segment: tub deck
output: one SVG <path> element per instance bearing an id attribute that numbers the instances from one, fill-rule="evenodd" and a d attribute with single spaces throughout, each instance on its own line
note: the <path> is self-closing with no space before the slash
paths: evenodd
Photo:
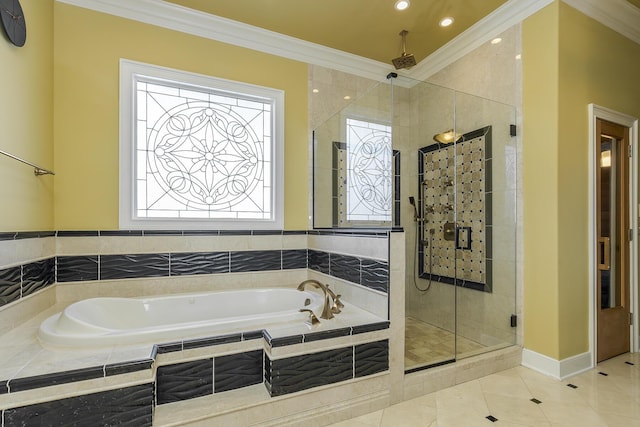
<path id="1" fill-rule="evenodd" d="M 2 336 L 2 347 L 0 354 L 0 409 L 12 408 L 107 390 L 152 383 L 155 379 L 155 368 L 159 365 L 176 363 L 216 352 L 220 354 L 263 349 L 278 358 L 285 354 L 299 354 L 317 350 L 327 345 L 328 340 L 337 343 L 344 343 L 389 338 L 388 321 L 347 303 L 342 313 L 331 320 L 322 320 L 320 325 L 312 328 L 304 323 L 272 327 L 267 326 L 264 330 L 232 331 L 213 337 L 191 336 L 169 342 L 111 346 L 93 349 L 58 349 L 42 346 L 37 337 L 39 325 L 46 318 L 64 309 L 67 304 L 58 303 Z"/>

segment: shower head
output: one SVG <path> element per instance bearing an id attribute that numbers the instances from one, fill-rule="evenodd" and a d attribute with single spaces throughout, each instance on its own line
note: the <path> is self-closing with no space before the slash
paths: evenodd
<path id="1" fill-rule="evenodd" d="M 406 44 L 406 36 L 409 32 L 406 30 L 402 30 L 399 34 L 402 38 L 402 54 L 399 58 L 392 59 L 393 66 L 397 69 L 403 69 L 410 68 L 416 65 L 416 61 L 413 54 L 407 54 L 405 46 Z"/>
<path id="2" fill-rule="evenodd" d="M 412 196 L 410 196 L 409 199 L 409 203 L 413 206 L 415 206 L 415 198 Z"/>

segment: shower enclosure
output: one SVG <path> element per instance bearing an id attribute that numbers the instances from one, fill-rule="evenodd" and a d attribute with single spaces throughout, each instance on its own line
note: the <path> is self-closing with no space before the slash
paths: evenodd
<path id="1" fill-rule="evenodd" d="M 392 74 L 314 130 L 314 176 L 313 207 L 315 228 L 382 228 L 403 227 L 406 239 L 405 371 L 410 372 L 516 344 L 516 167 L 515 108 L 511 106 Z"/>

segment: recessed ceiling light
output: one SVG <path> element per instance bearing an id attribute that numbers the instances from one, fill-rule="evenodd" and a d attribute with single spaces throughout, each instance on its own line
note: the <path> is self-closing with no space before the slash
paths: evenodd
<path id="1" fill-rule="evenodd" d="M 447 27 L 451 25 L 454 22 L 454 18 L 450 17 L 446 17 L 442 19 L 441 19 L 439 23 L 440 26 L 443 27 Z"/>
<path id="2" fill-rule="evenodd" d="M 515 57 L 516 60 L 520 60 L 522 56 L 520 55 L 522 54 L 517 54 Z"/>
<path id="3" fill-rule="evenodd" d="M 315 93 L 319 93 L 319 89 L 313 89 L 312 92 Z"/>
<path id="4" fill-rule="evenodd" d="M 347 95 L 342 99 L 346 100 L 350 100 L 352 98 L 348 95 Z"/>
<path id="5" fill-rule="evenodd" d="M 396 10 L 403 10 L 407 9 L 410 5 L 410 1 L 408 0 L 397 0 L 394 7 L 395 7 Z"/>
<path id="6" fill-rule="evenodd" d="M 491 40 L 491 44 L 499 44 L 502 40 L 503 39 L 498 37 Z"/>

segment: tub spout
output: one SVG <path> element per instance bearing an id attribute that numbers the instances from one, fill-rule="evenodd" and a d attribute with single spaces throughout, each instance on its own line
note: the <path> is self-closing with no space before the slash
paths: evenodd
<path id="1" fill-rule="evenodd" d="M 325 319 L 331 319 L 334 317 L 332 309 L 336 298 L 332 298 L 333 292 L 329 290 L 327 285 L 325 285 L 318 281 L 313 279 L 309 279 L 302 282 L 298 285 L 297 290 L 301 291 L 305 290 L 306 284 L 318 289 L 322 290 L 324 297 L 325 302 L 324 302 L 322 314 L 321 313 L 320 318 Z"/>

